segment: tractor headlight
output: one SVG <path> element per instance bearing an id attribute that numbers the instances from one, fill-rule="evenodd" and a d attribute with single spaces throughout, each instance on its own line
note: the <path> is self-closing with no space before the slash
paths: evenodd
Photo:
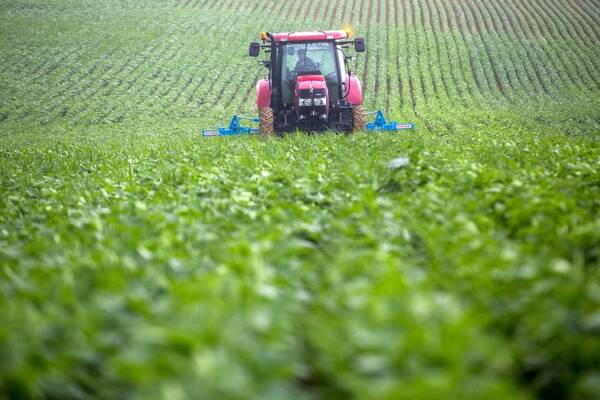
<path id="1" fill-rule="evenodd" d="M 300 98 L 299 101 L 299 106 L 312 106 L 313 104 L 313 100 L 311 99 L 304 99 Z"/>
<path id="2" fill-rule="evenodd" d="M 316 98 L 312 101 L 314 102 L 314 106 L 325 106 L 326 104 L 326 99 L 324 98 Z"/>

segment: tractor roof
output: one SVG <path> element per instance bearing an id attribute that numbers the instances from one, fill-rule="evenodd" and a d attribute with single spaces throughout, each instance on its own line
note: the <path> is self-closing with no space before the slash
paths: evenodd
<path id="1" fill-rule="evenodd" d="M 288 41 L 292 42 L 297 41 L 310 41 L 329 40 L 333 39 L 335 40 L 344 39 L 348 38 L 348 34 L 342 30 L 337 30 L 333 31 L 319 31 L 297 32 L 287 32 L 272 34 L 275 38 L 276 42 Z"/>

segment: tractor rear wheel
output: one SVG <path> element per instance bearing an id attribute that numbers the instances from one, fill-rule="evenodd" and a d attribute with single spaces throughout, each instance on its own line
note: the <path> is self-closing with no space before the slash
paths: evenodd
<path id="1" fill-rule="evenodd" d="M 273 109 L 270 107 L 264 107 L 259 109 L 259 128 L 261 135 L 269 135 L 273 134 L 274 130 L 273 123 Z"/>
<path id="2" fill-rule="evenodd" d="M 366 126 L 366 115 L 364 109 L 362 105 L 358 105 L 353 108 L 353 132 L 364 130 Z"/>

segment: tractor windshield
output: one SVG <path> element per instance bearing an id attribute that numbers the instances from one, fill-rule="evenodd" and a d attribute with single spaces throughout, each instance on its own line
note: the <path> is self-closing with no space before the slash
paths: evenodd
<path id="1" fill-rule="evenodd" d="M 336 66 L 336 55 L 334 42 L 308 42 L 306 43 L 289 43 L 282 46 L 282 69 L 281 73 L 282 79 L 282 103 L 293 104 L 294 100 L 294 93 L 297 77 L 302 74 L 311 73 L 322 75 L 325 77 L 331 100 L 337 100 L 339 96 L 339 86 L 340 82 Z"/>

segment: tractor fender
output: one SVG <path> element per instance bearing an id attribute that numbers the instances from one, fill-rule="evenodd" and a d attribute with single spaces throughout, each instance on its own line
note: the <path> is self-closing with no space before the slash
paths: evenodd
<path id="1" fill-rule="evenodd" d="M 353 105 L 362 105 L 363 99 L 362 88 L 361 83 L 357 76 L 351 75 L 346 77 L 346 86 L 349 90 L 346 100 Z"/>
<path id="2" fill-rule="evenodd" d="M 270 106 L 271 98 L 271 93 L 270 84 L 268 79 L 260 79 L 257 84 L 257 89 L 256 102 L 259 109 Z"/>

